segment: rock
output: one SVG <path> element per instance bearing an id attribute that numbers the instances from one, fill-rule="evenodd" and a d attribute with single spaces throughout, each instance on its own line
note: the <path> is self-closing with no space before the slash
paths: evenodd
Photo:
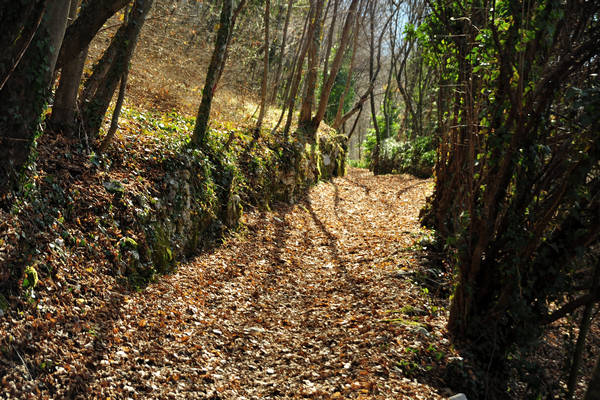
<path id="1" fill-rule="evenodd" d="M 461 393 L 459 393 L 450 397 L 449 400 L 468 400 L 465 394 Z"/>
<path id="2" fill-rule="evenodd" d="M 117 193 L 122 194 L 124 191 L 124 187 L 121 182 L 113 180 L 106 182 L 103 183 L 103 185 L 108 192 L 113 193 Z"/>
<path id="3" fill-rule="evenodd" d="M 231 197 L 227 205 L 226 225 L 231 228 L 236 227 L 238 223 L 242 213 L 241 202 L 241 198 L 237 194 L 231 195 Z"/>
<path id="4" fill-rule="evenodd" d="M 429 337 L 430 334 L 428 330 L 425 328 L 421 326 L 417 326 L 415 327 L 411 327 L 410 330 L 416 334 L 425 338 Z"/>

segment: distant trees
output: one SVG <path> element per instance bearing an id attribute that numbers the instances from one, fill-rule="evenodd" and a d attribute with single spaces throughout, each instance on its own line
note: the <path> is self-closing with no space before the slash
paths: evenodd
<path id="1" fill-rule="evenodd" d="M 307 89 L 299 121 L 299 129 L 304 131 L 308 138 L 314 141 L 317 130 L 324 117 L 334 83 L 343 61 L 346 49 L 351 39 L 353 26 L 355 29 L 357 25 L 355 22 L 359 4 L 359 0 L 352 0 L 348 8 L 336 53 L 332 62 L 330 72 L 324 67 L 323 74 L 323 84 L 321 88 L 318 106 L 314 115 L 312 113 L 314 90 L 314 86 L 307 82 Z M 330 53 L 332 40 L 327 47 L 327 53 Z"/>

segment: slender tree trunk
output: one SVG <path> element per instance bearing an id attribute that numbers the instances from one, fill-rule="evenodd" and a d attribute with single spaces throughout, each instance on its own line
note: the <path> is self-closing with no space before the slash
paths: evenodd
<path id="1" fill-rule="evenodd" d="M 360 129 L 359 130 L 358 145 L 359 161 L 362 161 L 362 151 L 363 133 L 363 129 Z M 362 112 L 362 106 L 357 117 L 357 121 L 358 121 Z M 361 123 L 361 128 L 362 128 L 362 124 Z"/>
<path id="2" fill-rule="evenodd" d="M 323 5 L 323 1 L 317 1 L 316 8 L 316 13 L 310 28 L 311 32 L 311 40 L 308 49 L 308 59 L 307 72 L 305 78 L 305 89 L 302 103 L 300 109 L 298 124 L 298 129 L 308 133 L 309 127 L 315 100 L 315 93 L 318 75 L 320 42 L 321 40 L 322 17 Z M 312 135 L 306 135 L 310 141 L 314 141 Z"/>
<path id="3" fill-rule="evenodd" d="M 399 4 L 396 4 L 394 8 L 383 25 L 381 34 L 379 35 L 377 43 L 378 43 L 377 47 L 376 66 L 372 74 L 370 72 L 370 81 L 368 87 L 349 112 L 343 115 L 340 122 L 340 126 L 343 124 L 357 112 L 362 109 L 363 103 L 367 101 L 372 93 L 373 92 L 377 77 L 381 68 L 381 46 L 384 32 L 386 31 L 388 25 L 399 9 Z"/>
<path id="4" fill-rule="evenodd" d="M 224 71 L 228 57 L 229 51 L 229 47 L 237 19 L 242 10 L 245 6 L 247 0 L 241 0 L 237 7 L 233 12 L 229 26 L 229 32 L 227 37 L 227 41 L 223 57 L 223 61 L 219 68 L 217 77 L 214 91 L 216 91 L 216 86 L 220 80 Z"/>
<path id="5" fill-rule="evenodd" d="M 129 71 L 128 69 L 124 71 L 121 78 L 119 92 L 116 104 L 113 113 L 111 123 L 109 130 L 101 143 L 99 147 L 99 152 L 104 153 L 112 141 L 115 135 L 118 128 L 118 122 L 124 101 Z"/>
<path id="6" fill-rule="evenodd" d="M 139 34 L 154 0 L 135 0 L 127 22 L 119 29 L 107 51 L 114 47 L 114 57 L 107 70 L 106 75 L 93 96 L 88 102 L 83 105 L 82 115 L 87 135 L 92 142 L 96 140 L 105 115 L 117 86 L 123 74 L 128 68 L 139 37 Z"/>
<path id="7" fill-rule="evenodd" d="M 280 80 L 284 57 L 285 53 L 285 49 L 287 41 L 287 36 L 289 25 L 291 15 L 292 7 L 294 0 L 289 0 L 284 24 L 283 34 L 281 47 L 280 56 L 277 63 L 277 67 L 274 80 L 273 91 L 271 96 L 270 103 L 272 103 L 275 101 L 279 87 L 279 80 Z"/>
<path id="8" fill-rule="evenodd" d="M 573 399 L 575 394 L 579 372 L 588 332 L 591 326 L 593 317 L 592 313 L 595 303 L 590 301 L 584 308 L 575 349 L 572 357 L 572 361 L 567 388 L 568 388 L 567 399 Z M 592 295 L 594 290 L 598 290 L 598 286 L 600 275 L 600 260 L 595 268 L 592 280 L 591 293 Z"/>
<path id="9" fill-rule="evenodd" d="M 310 129 L 309 133 L 311 138 L 315 136 L 318 128 L 325 115 L 331 91 L 335 82 L 335 79 L 341 67 L 346 48 L 350 40 L 352 27 L 354 23 L 355 16 L 359 2 L 359 0 L 352 0 L 345 20 L 339 47 L 331 66 L 331 71 L 322 87 L 319 102 L 318 108 L 314 117 L 310 123 Z"/>
<path id="10" fill-rule="evenodd" d="M 334 0 L 334 5 L 332 19 L 329 30 L 328 34 L 326 52 L 324 57 L 323 78 L 323 82 L 327 81 L 329 73 L 329 60 L 333 43 L 333 39 L 335 32 L 335 28 L 339 6 L 340 0 Z M 329 2 L 328 5 L 329 8 Z"/>
<path id="11" fill-rule="evenodd" d="M 377 114 L 375 104 L 375 98 L 373 91 L 370 92 L 370 104 L 372 120 L 376 136 L 376 142 L 372 157 L 372 163 L 373 173 L 376 175 L 381 172 L 379 168 L 380 164 L 379 160 L 381 144 L 381 135 L 377 120 Z M 374 30 L 375 22 L 375 17 L 376 1 L 371 2 L 370 19 L 370 47 L 369 70 L 370 81 L 375 82 L 374 65 L 374 59 L 375 47 L 374 38 L 375 34 Z"/>
<path id="12" fill-rule="evenodd" d="M 391 127 L 390 129 L 391 121 L 391 112 L 390 108 L 391 104 L 391 90 L 392 72 L 392 68 L 390 68 L 388 75 L 386 89 L 384 95 L 383 105 L 383 109 L 385 120 L 385 138 L 389 138 L 391 135 Z"/>
<path id="13" fill-rule="evenodd" d="M 207 138 L 207 132 L 212 102 L 219 75 L 225 63 L 225 54 L 230 35 L 230 28 L 233 4 L 233 0 L 223 0 L 219 28 L 217 34 L 215 45 L 207 73 L 200 106 L 197 114 L 196 123 L 191 141 L 195 147 L 199 148 L 205 146 Z"/>
<path id="14" fill-rule="evenodd" d="M 99 88 L 105 80 L 111 66 L 115 61 L 119 48 L 120 43 L 123 39 L 124 34 L 132 10 L 128 9 L 125 12 L 125 17 L 123 23 L 111 41 L 110 45 L 108 47 L 104 52 L 102 56 L 94 66 L 91 76 L 86 80 L 81 94 L 79 97 L 79 104 L 84 108 L 94 97 Z M 87 54 L 87 47 L 85 51 Z"/>
<path id="15" fill-rule="evenodd" d="M 294 81 L 295 74 L 298 62 L 300 57 L 300 54 L 304 46 L 304 41 L 308 25 L 309 24 L 310 14 L 308 14 L 303 25 L 303 30 L 298 43 L 290 70 L 286 82 L 283 99 L 281 106 L 281 112 L 278 121 L 272 131 L 272 134 L 274 134 L 280 125 L 287 110 L 287 105 L 290 100 L 290 96 L 292 84 L 292 81 Z"/>
<path id="16" fill-rule="evenodd" d="M 44 16 L 31 42 L 18 65 L 10 75 L 0 92 L 0 203 L 4 202 L 5 196 L 9 191 L 17 186 L 19 176 L 30 155 L 30 148 L 36 133 L 42 112 L 51 91 L 49 91 L 58 53 L 55 49 L 59 48 L 64 36 L 70 4 L 70 0 L 57 0 L 48 3 Z M 32 12 L 32 19 L 26 22 L 34 25 L 38 24 L 39 17 Z"/>
<path id="17" fill-rule="evenodd" d="M 362 113 L 363 108 L 361 107 L 349 133 L 347 137 L 349 141 L 356 129 Z M 359 160 L 360 160 L 360 147 L 359 146 Z M 360 138 L 363 136 L 359 136 L 359 142 L 360 140 Z M 360 146 L 360 142 L 359 144 L 359 145 Z"/>
<path id="18" fill-rule="evenodd" d="M 352 81 L 352 77 L 354 72 L 358 43 L 359 31 L 359 25 L 360 13 L 357 12 L 355 21 L 354 30 L 354 35 L 352 52 L 349 70 L 342 95 L 340 97 L 338 107 L 334 121 L 333 128 L 337 130 L 342 126 L 342 118 L 347 95 L 350 89 Z"/>
<path id="19" fill-rule="evenodd" d="M 316 10 L 315 2 L 311 0 L 311 5 L 308 17 L 308 22 L 305 40 L 298 58 L 296 74 L 291 83 L 287 107 L 288 111 L 286 122 L 284 129 L 284 136 L 287 140 L 289 133 L 291 126 L 296 97 L 302 76 L 304 60 L 312 39 L 314 32 L 311 21 L 313 20 Z"/>
<path id="20" fill-rule="evenodd" d="M 266 0 L 265 7 L 265 14 L 264 18 L 265 30 L 265 50 L 263 68 L 263 73 L 261 87 L 261 102 L 259 114 L 255 134 L 257 138 L 260 134 L 260 131 L 266 111 L 267 103 L 268 71 L 269 73 L 269 39 L 270 5 L 270 0 Z"/>

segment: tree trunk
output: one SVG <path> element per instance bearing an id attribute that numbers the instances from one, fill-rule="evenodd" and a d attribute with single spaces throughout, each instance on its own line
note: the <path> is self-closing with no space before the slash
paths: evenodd
<path id="1" fill-rule="evenodd" d="M 375 130 L 376 138 L 376 142 L 372 157 L 372 165 L 373 173 L 376 175 L 381 173 L 379 160 L 381 144 L 381 135 L 377 120 L 377 114 L 375 104 L 374 94 L 371 90 L 370 97 L 370 105 L 373 125 Z M 369 70 L 369 77 L 372 82 L 375 82 L 374 63 L 375 44 L 374 41 L 375 31 L 374 33 L 376 1 L 371 3 L 370 18 L 370 47 Z"/>
<path id="2" fill-rule="evenodd" d="M 374 87 L 378 75 L 381 68 L 381 46 L 384 32 L 385 32 L 391 20 L 399 10 L 400 3 L 394 6 L 394 8 L 383 25 L 381 34 L 379 35 L 377 48 L 376 65 L 373 72 L 370 72 L 370 82 L 368 87 L 354 105 L 352 109 L 342 116 L 339 126 L 343 124 L 357 112 L 362 109 L 363 103 L 369 99 Z"/>
<path id="3" fill-rule="evenodd" d="M 64 36 L 70 4 L 70 0 L 57 0 L 48 3 L 44 16 L 33 38 L 31 43 L 23 54 L 22 58 L 0 91 L 0 202 L 4 202 L 6 194 L 17 186 L 20 173 L 29 158 L 31 145 L 38 129 L 38 125 L 44 107 L 48 99 L 50 87 L 57 56 L 55 49 L 59 47 Z M 27 24 L 38 24 L 38 17 L 32 12 L 32 19 L 28 20 Z"/>
<path id="4" fill-rule="evenodd" d="M 589 302 L 584 308 L 575 349 L 572 357 L 572 361 L 567 388 L 568 388 L 567 399 L 573 399 L 576 389 L 577 382 L 579 375 L 579 371 L 584 351 L 587 335 L 592 323 L 593 316 L 592 312 L 594 307 L 594 302 Z M 600 277 L 600 261 L 598 261 L 594 271 L 590 293 L 593 294 L 593 291 L 598 290 L 598 286 Z"/>
<path id="5" fill-rule="evenodd" d="M 85 63 L 87 56 L 88 50 L 86 47 L 77 57 L 73 62 L 67 64 L 62 68 L 60 82 L 55 94 L 55 98 L 52 113 L 51 124 L 61 130 L 68 136 L 72 136 L 75 132 L 77 105 L 77 101 L 80 83 L 82 78 Z"/>
<path id="6" fill-rule="evenodd" d="M 586 393 L 584 400 L 595 400 L 600 399 L 600 356 L 595 368 L 589 384 Z"/>
<path id="7" fill-rule="evenodd" d="M 11 75 L 15 70 L 32 41 L 40 25 L 45 12 L 48 1 L 44 0 L 31 1 L 27 4 L 21 5 L 9 0 L 5 0 L 1 7 L 2 11 L 0 15 L 0 48 L 4 49 L 0 57 L 0 91 Z"/>
<path id="8" fill-rule="evenodd" d="M 281 47 L 280 56 L 277 63 L 277 67 L 274 80 L 273 91 L 271 96 L 270 103 L 272 103 L 275 101 L 279 87 L 279 80 L 280 80 L 284 57 L 285 53 L 285 49 L 287 41 L 287 36 L 289 25 L 292 7 L 294 0 L 289 0 L 284 24 L 283 34 Z"/>
<path id="9" fill-rule="evenodd" d="M 323 78 L 323 82 L 327 81 L 329 73 L 329 60 L 333 43 L 333 39 L 335 32 L 335 26 L 337 21 L 337 17 L 339 6 L 340 0 L 334 0 L 334 5 L 331 24 L 330 23 L 330 28 L 328 34 L 326 51 L 324 57 Z M 329 7 L 330 2 L 327 6 Z"/>
<path id="10" fill-rule="evenodd" d="M 274 134 L 280 125 L 285 114 L 286 113 L 288 104 L 290 100 L 290 96 L 292 87 L 292 83 L 296 75 L 296 71 L 297 67 L 301 68 L 303 67 L 297 65 L 300 60 L 300 55 L 304 47 L 304 41 L 309 23 L 310 19 L 310 12 L 306 17 L 303 26 L 303 30 L 298 43 L 293 60 L 293 62 L 286 80 L 286 85 L 284 90 L 283 101 L 281 107 L 281 111 L 280 116 L 276 124 L 272 130 L 272 134 Z M 287 133 L 285 133 L 285 134 L 287 138 Z"/>
<path id="11" fill-rule="evenodd" d="M 63 131 L 63 133 L 69 136 L 73 135 L 75 123 L 75 118 L 77 106 L 77 97 L 85 62 L 87 55 L 87 47 L 73 60 L 63 65 L 60 77 L 60 82 L 56 90 L 50 123 L 56 129 Z M 68 19 L 72 20 L 76 17 L 78 8 L 80 1 L 72 0 Z"/>
<path id="12" fill-rule="evenodd" d="M 315 15 L 312 23 L 309 29 L 311 39 L 308 45 L 308 59 L 307 72 L 305 78 L 305 89 L 298 122 L 298 129 L 306 133 L 309 141 L 314 142 L 314 137 L 310 133 L 311 129 L 309 127 L 312 115 L 312 110 L 314 106 L 319 63 L 320 38 L 321 37 L 323 2 L 317 0 Z"/>
<path id="13" fill-rule="evenodd" d="M 105 115 L 117 86 L 124 73 L 129 67 L 130 62 L 138 40 L 139 34 L 154 0 L 136 0 L 130 13 L 127 23 L 120 28 L 106 51 L 114 55 L 110 63 L 106 60 L 101 60 L 97 67 L 106 68 L 106 75 L 99 85 L 91 100 L 83 99 L 87 102 L 83 105 L 82 115 L 87 135 L 92 142 L 96 140 Z"/>
<path id="14" fill-rule="evenodd" d="M 267 101 L 268 74 L 269 70 L 269 34 L 270 0 L 266 0 L 265 7 L 264 24 L 265 22 L 265 47 L 263 69 L 263 73 L 261 87 L 261 102 L 259 114 L 257 122 L 256 131 L 256 139 L 260 135 L 260 131 L 266 111 Z"/>
<path id="15" fill-rule="evenodd" d="M 353 45 L 351 58 L 350 65 L 347 77 L 342 95 L 340 97 L 338 107 L 334 121 L 333 128 L 337 130 L 342 126 L 342 118 L 344 109 L 344 105 L 352 82 L 352 78 L 354 71 L 357 49 L 358 45 L 359 29 L 359 24 L 360 14 L 361 13 L 357 12 L 355 21 Z"/>
<path id="16" fill-rule="evenodd" d="M 111 124 L 108 132 L 104 138 L 99 148 L 99 152 L 105 152 L 109 145 L 112 141 L 115 135 L 118 128 L 118 120 L 121 112 L 125 97 L 129 70 L 125 70 L 121 78 L 119 92 L 117 100 L 114 111 L 112 117 Z"/>
<path id="17" fill-rule="evenodd" d="M 218 72 L 215 87 L 216 91 L 216 86 L 220 80 L 225 68 L 226 62 L 228 58 L 229 47 L 238 16 L 244 7 L 247 0 L 241 0 L 237 7 L 233 12 L 229 28 L 229 33 L 227 38 L 227 42 L 224 53 L 223 58 L 223 62 L 220 67 Z"/>
<path id="18" fill-rule="evenodd" d="M 321 91 L 318 108 L 316 113 L 310 124 L 310 129 L 309 133 L 311 138 L 315 136 L 319 126 L 324 117 L 327 107 L 332 88 L 335 82 L 335 79 L 341 67 L 346 48 L 350 40 L 352 27 L 354 23 L 355 16 L 359 2 L 359 0 L 352 0 L 345 20 L 339 47 L 331 66 L 331 71 L 327 76 L 327 78 L 321 89 Z"/>
<path id="19" fill-rule="evenodd" d="M 196 123 L 191 141 L 195 147 L 200 148 L 206 146 L 208 123 L 211 109 L 212 101 L 218 80 L 219 73 L 225 63 L 225 53 L 229 38 L 233 1 L 231 0 L 223 0 L 223 2 L 220 19 L 220 23 L 213 52 L 207 73 L 200 106 L 197 114 Z"/>
<path id="20" fill-rule="evenodd" d="M 94 0 L 88 2 L 85 8 L 82 9 L 79 16 L 75 22 L 69 26 L 65 34 L 65 39 L 60 50 L 57 68 L 61 68 L 67 63 L 74 59 L 83 51 L 87 48 L 89 44 L 106 21 L 119 10 L 126 6 L 131 0 Z"/>
<path id="21" fill-rule="evenodd" d="M 288 99 L 288 103 L 286 107 L 288 111 L 286 122 L 284 129 L 284 137 L 288 139 L 291 126 L 296 97 L 302 76 L 304 60 L 312 39 L 314 32 L 311 21 L 313 20 L 316 10 L 315 2 L 311 0 L 311 6 L 307 18 L 308 23 L 307 26 L 305 41 L 301 48 L 297 61 L 297 69 L 296 74 L 293 78 L 291 83 L 289 96 Z"/>

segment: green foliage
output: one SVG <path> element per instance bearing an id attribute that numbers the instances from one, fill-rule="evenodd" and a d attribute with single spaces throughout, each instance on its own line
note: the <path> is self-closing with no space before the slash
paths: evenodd
<path id="1" fill-rule="evenodd" d="M 369 167 L 369 163 L 365 160 L 353 160 L 349 159 L 348 158 L 347 163 L 350 167 L 357 168 L 367 168 Z"/>
<path id="2" fill-rule="evenodd" d="M 421 177 L 427 177 L 431 176 L 436 159 L 436 153 L 432 136 L 423 136 L 412 140 L 408 140 L 400 142 L 394 136 L 383 140 L 380 151 L 380 165 L 383 171 L 387 173 L 409 173 Z M 369 130 L 366 138 L 363 144 L 365 152 L 365 159 L 368 166 L 373 162 L 373 152 L 376 145 L 375 130 Z"/>
<path id="3" fill-rule="evenodd" d="M 39 281 L 38 275 L 37 271 L 33 265 L 30 265 L 25 268 L 22 283 L 22 288 L 26 290 L 35 288 Z"/>
<path id="4" fill-rule="evenodd" d="M 325 122 L 330 124 L 334 121 L 339 105 L 341 97 L 344 91 L 349 72 L 349 67 L 347 64 L 345 67 L 341 68 L 335 78 L 334 84 L 331 91 L 329 99 L 324 118 Z M 354 76 L 351 79 L 348 92 L 344 99 L 343 112 L 344 113 L 348 112 L 352 106 L 354 97 L 356 96 L 356 84 Z"/>

